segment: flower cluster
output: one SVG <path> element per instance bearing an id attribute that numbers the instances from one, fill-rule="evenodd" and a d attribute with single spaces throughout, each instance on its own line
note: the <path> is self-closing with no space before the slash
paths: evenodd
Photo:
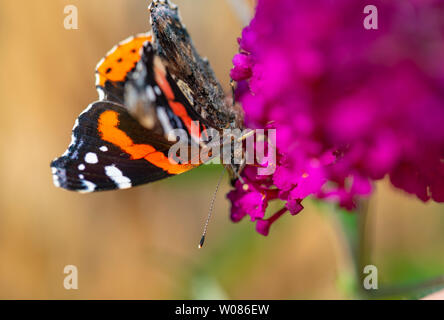
<path id="1" fill-rule="evenodd" d="M 309 195 L 333 201 L 350 210 L 355 208 L 358 197 L 370 195 L 373 181 L 388 176 L 394 186 L 415 195 L 423 201 L 444 201 L 444 2 L 439 0 L 415 1 L 372 1 L 377 9 L 377 29 L 368 30 L 364 25 L 366 3 L 358 0 L 258 0 L 255 17 L 245 29 L 239 42 L 241 50 L 234 58 L 231 77 L 238 82 L 237 97 L 245 111 L 247 126 L 251 128 L 274 127 L 277 131 L 277 169 L 272 176 L 258 176 L 254 167 L 247 167 L 243 174 L 245 185 L 238 182 L 228 196 L 232 203 L 231 217 L 234 222 L 248 215 L 256 224 L 257 231 L 266 236 L 271 224 L 287 211 L 294 215 L 302 210 L 301 201 Z M 279 199 L 285 202 L 285 207 L 270 217 L 264 217 L 269 200 Z"/>

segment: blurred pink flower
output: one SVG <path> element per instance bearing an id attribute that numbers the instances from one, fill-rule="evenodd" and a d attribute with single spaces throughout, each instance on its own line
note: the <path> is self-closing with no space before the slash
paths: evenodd
<path id="1" fill-rule="evenodd" d="M 249 189 L 238 182 L 228 196 L 232 203 L 232 220 L 238 221 L 248 214 L 256 224 L 257 231 L 266 235 L 272 223 L 287 210 L 294 214 L 302 210 L 301 201 L 309 195 L 333 201 L 350 210 L 355 208 L 358 197 L 369 195 L 372 190 L 371 181 L 388 176 L 394 186 L 415 195 L 424 202 L 430 199 L 444 203 L 444 2 L 438 0 L 416 1 L 371 1 L 378 9 L 378 30 L 368 30 L 363 27 L 365 2 L 357 0 L 302 0 L 258 0 L 255 17 L 245 29 L 239 42 L 241 50 L 233 59 L 232 79 L 239 81 L 237 96 L 245 111 L 247 126 L 251 128 L 274 127 L 277 131 L 277 171 L 271 176 L 257 176 L 255 167 L 247 167 L 243 174 Z M 285 200 L 285 208 L 269 218 L 264 217 L 268 202 L 276 199 Z"/>

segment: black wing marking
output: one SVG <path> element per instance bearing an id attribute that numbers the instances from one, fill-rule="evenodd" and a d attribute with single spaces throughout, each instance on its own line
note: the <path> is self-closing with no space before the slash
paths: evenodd
<path id="1" fill-rule="evenodd" d="M 166 154 L 170 148 L 171 143 L 141 126 L 137 121 L 129 115 L 125 108 L 112 102 L 95 102 L 88 107 L 78 118 L 72 132 L 72 141 L 66 153 L 51 163 L 54 182 L 56 186 L 75 191 L 88 192 L 128 188 L 134 186 L 158 180 L 170 176 L 171 174 L 143 158 L 135 159 L 116 145 L 103 139 L 98 129 L 100 116 L 107 111 L 114 111 L 118 116 L 120 121 L 119 126 L 135 143 L 143 143 L 151 145 L 158 151 Z"/>

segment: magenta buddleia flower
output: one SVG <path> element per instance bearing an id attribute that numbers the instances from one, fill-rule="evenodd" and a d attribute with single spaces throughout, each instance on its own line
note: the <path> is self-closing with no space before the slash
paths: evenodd
<path id="1" fill-rule="evenodd" d="M 272 176 L 258 176 L 255 167 L 247 167 L 243 174 L 245 185 L 238 182 L 228 196 L 232 203 L 232 220 L 237 221 L 248 215 L 254 221 L 258 232 L 267 236 L 270 225 L 286 212 L 296 214 L 302 210 L 302 200 L 308 196 L 332 201 L 349 210 L 355 208 L 357 198 L 371 194 L 373 181 L 389 176 L 394 186 L 416 196 L 423 201 L 444 202 L 444 1 L 437 0 L 419 1 L 372 1 L 378 10 L 378 29 L 367 30 L 364 25 L 366 3 L 358 0 L 301 0 L 258 0 L 255 17 L 245 29 L 239 42 L 241 50 L 234 58 L 231 77 L 239 82 L 237 97 L 245 110 L 246 126 L 253 128 L 274 127 L 277 135 L 277 168 Z M 265 211 L 270 200 L 284 201 L 284 208 L 267 217 Z"/>

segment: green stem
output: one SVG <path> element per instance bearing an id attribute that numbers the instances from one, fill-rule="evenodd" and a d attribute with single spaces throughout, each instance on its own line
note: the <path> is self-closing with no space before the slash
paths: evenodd
<path id="1" fill-rule="evenodd" d="M 365 266 L 369 264 L 371 257 L 368 243 L 367 235 L 372 233 L 368 226 L 369 210 L 369 199 L 365 199 L 360 201 L 356 212 L 357 216 L 357 244 L 355 250 L 356 263 L 355 261 L 356 272 L 358 279 L 359 287 L 362 291 L 366 292 L 362 285 L 363 284 L 364 276 L 363 271 Z"/>
<path id="2" fill-rule="evenodd" d="M 353 295 L 359 298 L 365 294 L 362 285 L 364 277 L 363 270 L 369 259 L 369 253 L 367 241 L 367 235 L 366 231 L 368 224 L 368 209 L 369 207 L 368 200 L 362 200 L 358 206 L 356 212 L 348 212 L 341 210 L 336 212 L 332 215 L 334 227 L 338 230 L 338 237 L 345 254 L 347 266 L 348 266 L 346 272 L 353 277 Z"/>

